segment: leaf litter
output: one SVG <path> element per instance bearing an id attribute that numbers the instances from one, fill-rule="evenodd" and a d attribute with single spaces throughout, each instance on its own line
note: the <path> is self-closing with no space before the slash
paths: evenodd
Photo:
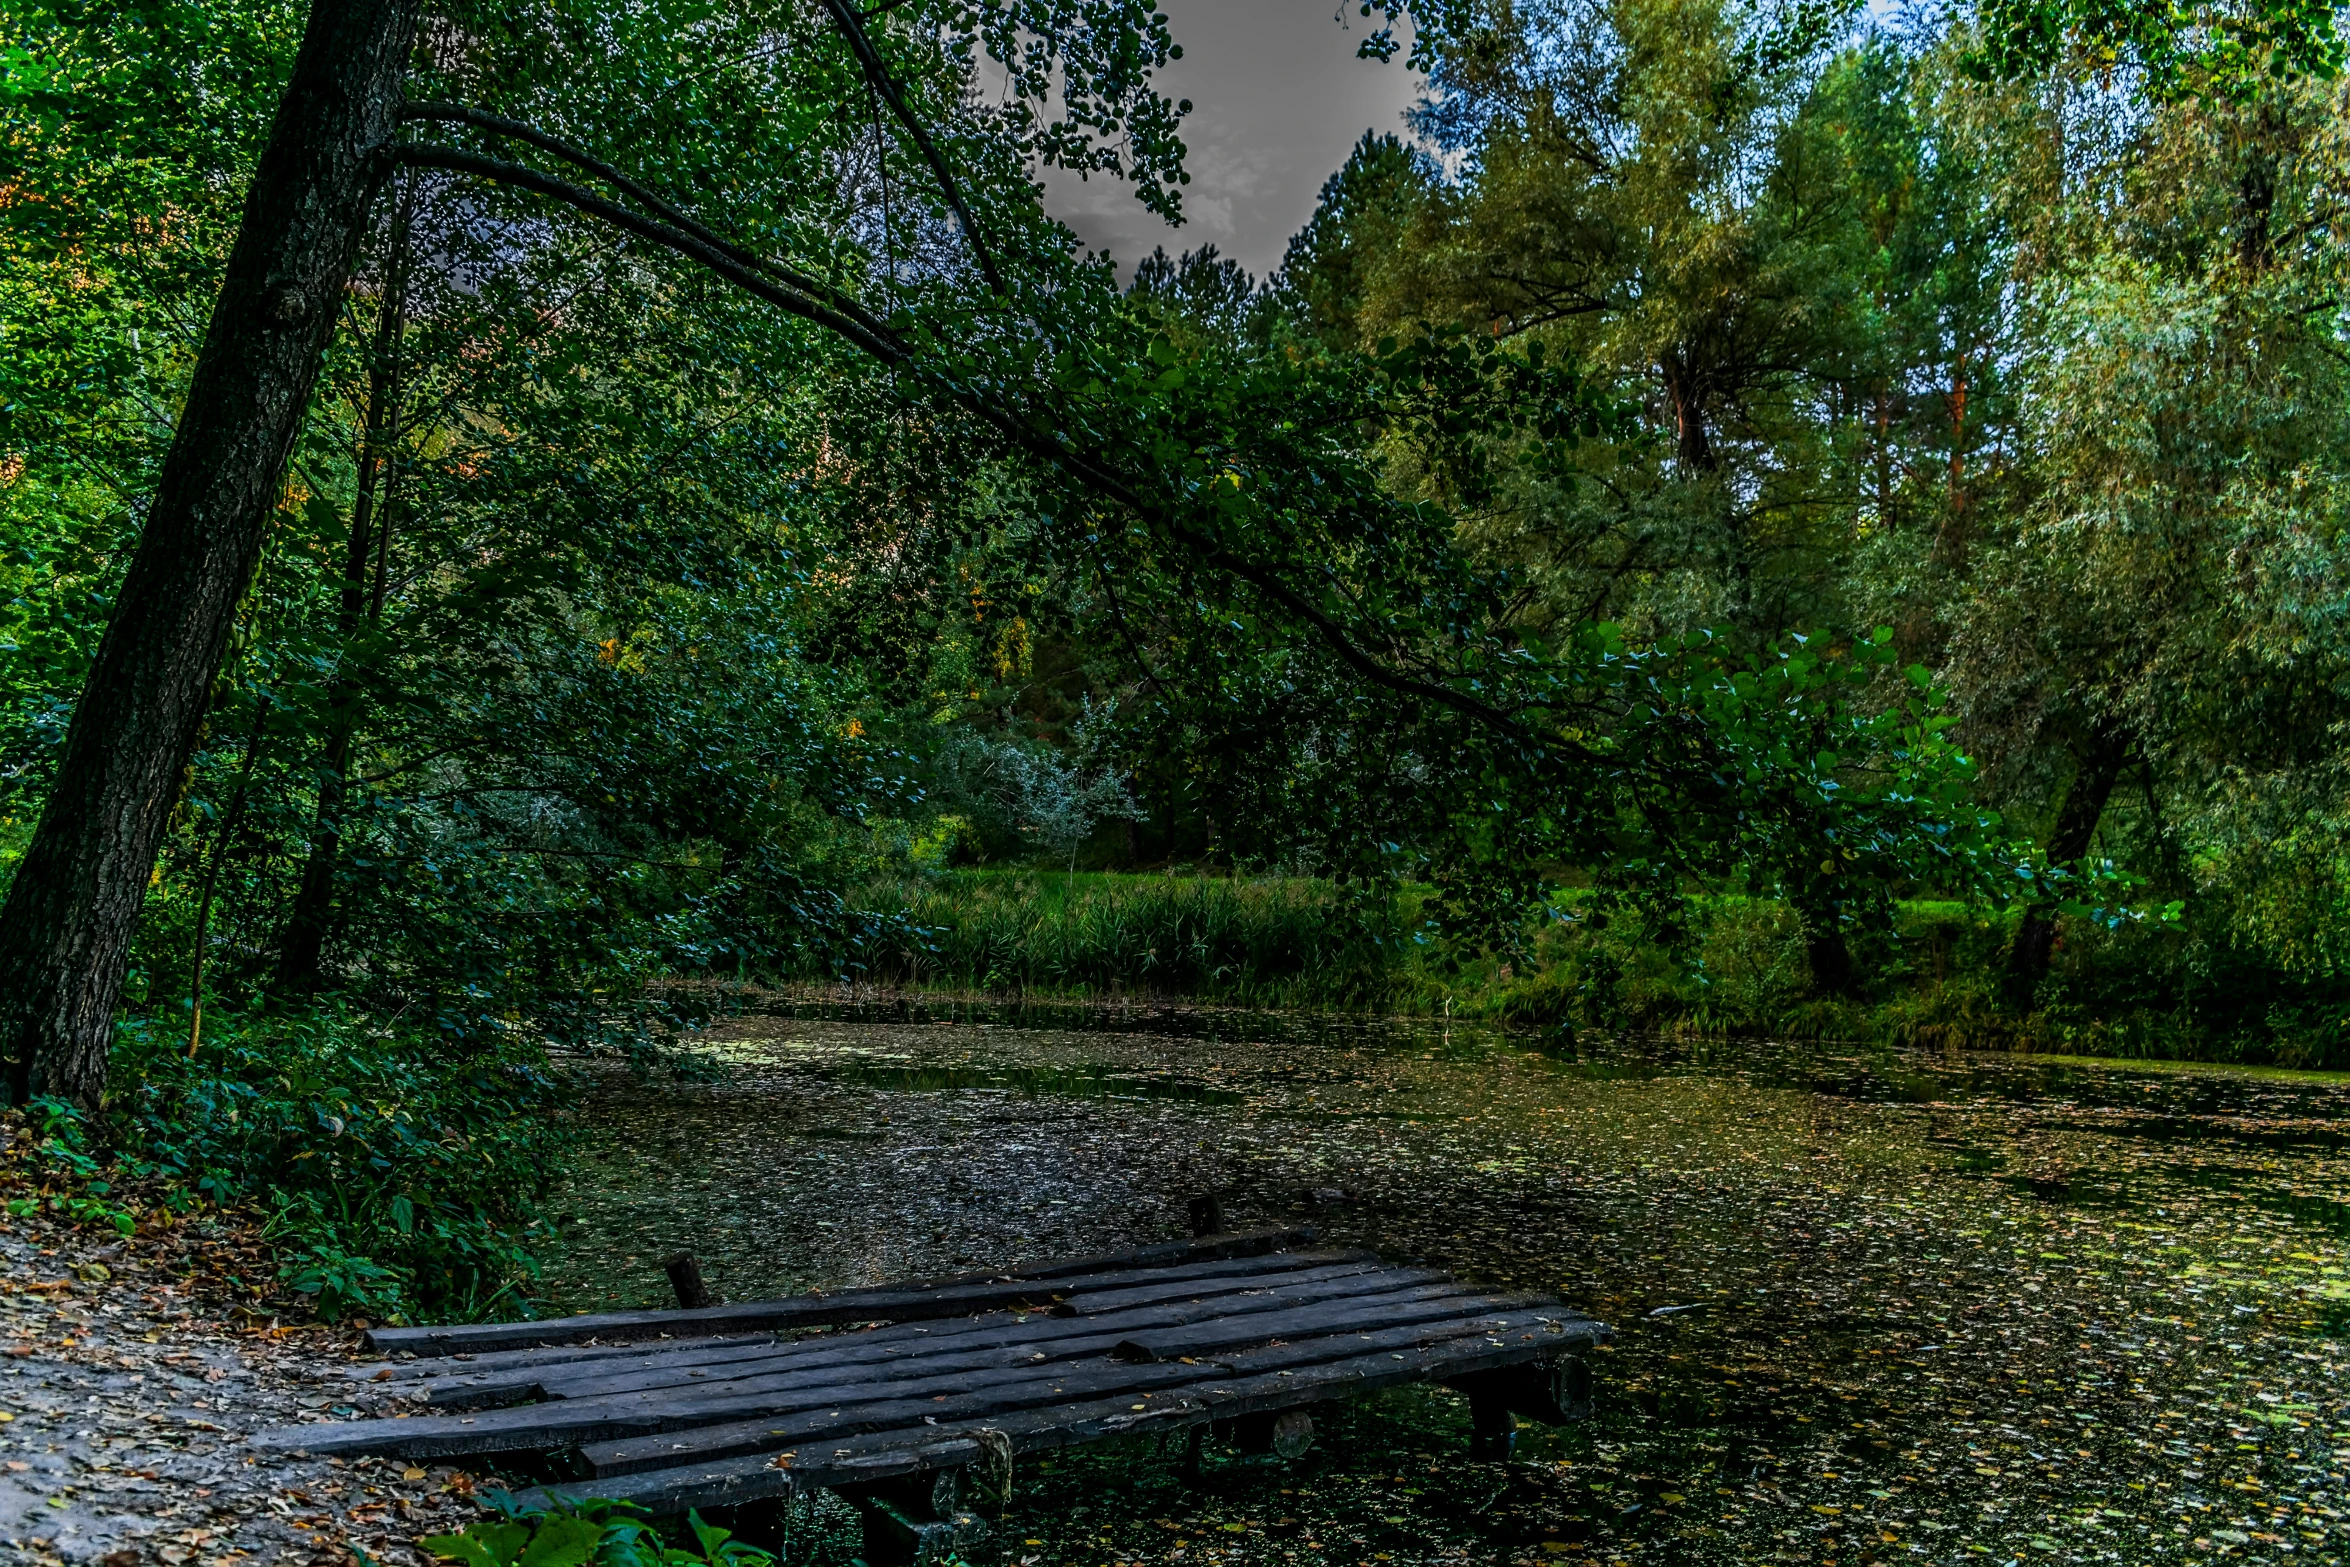
<path id="1" fill-rule="evenodd" d="M 1007 1563 L 1905 1563 L 2339 1560 L 2346 1552 L 2344 1333 L 2350 1330 L 2350 1097 L 2344 1076 L 1823 1046 L 1588 1041 L 1563 1052 L 1483 1029 L 1207 1012 L 990 1013 L 839 1006 L 739 1022 L 708 1080 L 658 1089 L 616 1073 L 589 1103 L 580 1175 L 559 1204 L 567 1245 L 548 1273 L 552 1310 L 661 1304 L 663 1261 L 682 1248 L 733 1298 L 917 1276 L 1181 1234 L 1190 1197 L 1221 1190 L 1232 1225 L 1308 1217 L 1329 1241 L 1437 1263 L 1495 1287 L 1547 1289 L 1616 1325 L 1589 1423 L 1524 1433 L 1511 1465 L 1470 1462 L 1461 1400 L 1416 1388 L 1316 1411 L 1316 1446 L 1298 1461 L 1247 1460 L 1211 1442 L 1195 1479 L 1179 1438 L 1064 1453 L 1026 1468 L 998 1535 Z M 847 1561 L 854 1537 L 837 1511 L 800 1534 L 800 1559 Z"/>
<path id="2" fill-rule="evenodd" d="M 382 1397 L 333 1376 L 358 1353 L 358 1335 L 311 1322 L 305 1304 L 277 1290 L 278 1260 L 258 1226 L 235 1216 L 176 1217 L 138 1192 L 112 1194 L 130 1233 L 71 1214 L 79 1184 L 49 1181 L 20 1118 L 0 1115 L 0 1542 L 9 1561 L 106 1567 L 249 1567 L 276 1562 L 352 1567 L 355 1547 L 381 1562 L 422 1562 L 409 1542 L 476 1514 L 471 1477 L 459 1468 L 274 1455 L 260 1462 L 241 1449 L 244 1435 L 263 1426 L 374 1411 Z"/>

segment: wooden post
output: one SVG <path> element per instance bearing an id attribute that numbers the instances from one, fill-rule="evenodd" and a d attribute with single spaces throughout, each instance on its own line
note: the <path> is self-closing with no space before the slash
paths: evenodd
<path id="1" fill-rule="evenodd" d="M 864 1567 L 942 1567 L 985 1538 L 988 1527 L 976 1514 L 959 1509 L 961 1469 L 943 1469 L 840 1492 L 862 1516 L 864 1541 L 858 1561 Z"/>
<path id="2" fill-rule="evenodd" d="M 1254 1455 L 1272 1454 L 1286 1461 L 1299 1457 L 1312 1445 L 1314 1431 L 1310 1413 L 1303 1409 L 1291 1409 L 1280 1412 L 1240 1416 L 1233 1423 L 1234 1440 L 1243 1453 Z"/>
<path id="3" fill-rule="evenodd" d="M 1589 1367 L 1576 1357 L 1563 1355 L 1549 1360 L 1529 1362 L 1449 1380 L 1446 1385 L 1470 1397 L 1473 1407 L 1479 1400 L 1546 1425 L 1560 1425 L 1587 1419 L 1591 1414 L 1592 1385 Z"/>
<path id="4" fill-rule="evenodd" d="M 1501 1395 L 1486 1391 L 1472 1391 L 1470 1395 L 1472 1422 L 1471 1456 L 1481 1460 L 1506 1462 L 1512 1454 L 1518 1421 Z"/>
<path id="5" fill-rule="evenodd" d="M 1569 1355 L 1552 1359 L 1504 1367 L 1452 1380 L 1447 1385 L 1467 1396 L 1471 1403 L 1473 1457 L 1505 1462 L 1513 1451 L 1518 1416 L 1523 1415 L 1542 1424 L 1558 1425 L 1589 1418 L 1592 1400 L 1590 1372 L 1585 1363 Z"/>
<path id="6" fill-rule="evenodd" d="M 717 1303 L 702 1279 L 695 1257 L 682 1251 L 667 1262 L 665 1269 L 680 1309 L 692 1310 L 704 1308 Z"/>

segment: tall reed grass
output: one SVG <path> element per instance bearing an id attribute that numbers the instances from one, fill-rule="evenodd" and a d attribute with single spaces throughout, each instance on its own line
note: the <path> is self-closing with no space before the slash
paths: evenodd
<path id="1" fill-rule="evenodd" d="M 1329 883 L 1311 880 L 1010 871 L 957 871 L 938 876 L 894 878 L 867 885 L 858 896 L 862 907 L 901 917 L 925 935 L 894 940 L 873 956 L 867 978 L 910 987 L 1075 995 L 1151 994 L 1270 1006 L 1367 1007 L 1389 1003 L 1411 944 L 1392 900 L 1351 898 Z"/>
<path id="2" fill-rule="evenodd" d="M 1812 995 L 1802 932 L 1791 910 L 1774 899 L 1719 895 L 1695 901 L 1689 941 L 1668 949 L 1639 920 L 1532 919 L 1508 953 L 1447 948 L 1419 929 L 1419 892 L 1356 897 L 1322 881 L 1021 870 L 963 870 L 882 878 L 853 900 L 919 931 L 890 937 L 870 956 L 864 979 L 899 988 L 1075 997 L 1146 995 L 1261 1006 L 1453 1014 L 1564 1035 L 1581 1029 L 1709 1036 L 1766 1036 L 2321 1067 L 2350 1066 L 2350 1005 L 2320 985 L 2293 991 L 2228 955 L 2225 933 L 2150 926 L 2113 931 L 2070 926 L 2033 1007 L 2019 1011 L 2003 992 L 2004 965 L 2017 914 L 1948 901 L 1903 901 L 1890 931 L 1852 933 L 1863 992 L 1843 999 Z"/>

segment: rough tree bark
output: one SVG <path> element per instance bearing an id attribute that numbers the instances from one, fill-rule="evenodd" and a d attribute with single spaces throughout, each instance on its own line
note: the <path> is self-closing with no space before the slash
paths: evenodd
<path id="1" fill-rule="evenodd" d="M 2099 733 L 2093 740 L 2064 796 L 2045 852 L 2049 864 L 2060 867 L 2072 866 L 2086 854 L 2128 756 L 2128 745 L 2117 737 Z M 2050 965 L 2056 928 L 2054 905 L 2042 903 L 2028 908 L 2011 946 L 2006 981 L 2009 1000 L 2020 1010 L 2028 1010 Z"/>
<path id="2" fill-rule="evenodd" d="M 1707 387 L 1690 354 L 1678 347 L 1660 358 L 1658 368 L 1665 387 L 1675 424 L 1676 460 L 1688 474 L 1711 476 L 1720 469 L 1720 458 L 1711 445 L 1708 427 Z"/>
<path id="3" fill-rule="evenodd" d="M 241 597 L 253 573 L 298 428 L 388 159 L 419 0 L 317 0 L 248 195 L 237 239 L 143 531 L 65 741 L 56 779 L 0 916 L 0 1046 L 11 1054 L 14 1096 L 54 1094 L 96 1111 L 105 1086 L 112 1021 L 144 893 Z"/>

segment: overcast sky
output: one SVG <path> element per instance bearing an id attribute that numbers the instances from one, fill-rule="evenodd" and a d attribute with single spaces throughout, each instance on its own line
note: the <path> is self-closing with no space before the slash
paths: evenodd
<path id="1" fill-rule="evenodd" d="M 1110 249 L 1123 273 L 1161 244 L 1173 255 L 1211 242 L 1261 279 L 1278 265 L 1289 237 L 1311 216 L 1320 188 L 1365 130 L 1399 131 L 1417 79 L 1402 65 L 1356 60 L 1355 51 L 1374 23 L 1359 16 L 1359 0 L 1159 0 L 1185 56 L 1160 77 L 1162 92 L 1194 103 L 1182 126 L 1192 183 L 1184 189 L 1185 222 L 1173 230 L 1139 206 L 1127 185 L 1097 176 L 1087 183 L 1055 170 L 1045 176 L 1047 210 L 1071 226 L 1090 247 Z"/>

